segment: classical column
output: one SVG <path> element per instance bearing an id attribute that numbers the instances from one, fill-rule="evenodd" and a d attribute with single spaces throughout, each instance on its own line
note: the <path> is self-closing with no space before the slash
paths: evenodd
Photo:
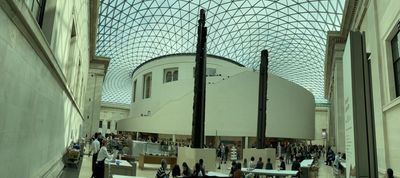
<path id="1" fill-rule="evenodd" d="M 101 105 L 101 99 L 103 82 L 110 59 L 110 58 L 96 56 L 95 58 L 90 61 L 88 80 L 86 91 L 86 95 L 84 113 L 84 121 L 83 126 L 85 135 L 91 136 L 96 132 L 98 132 L 99 128 L 100 109 Z M 106 122 L 102 125 L 107 124 Z"/>
<path id="2" fill-rule="evenodd" d="M 329 120 L 327 126 L 327 133 L 328 137 L 326 141 L 328 146 L 335 145 L 336 151 L 343 152 L 345 151 L 345 136 L 344 119 L 344 115 L 343 76 L 343 66 L 342 62 L 346 39 L 341 36 L 339 32 L 329 32 L 328 37 L 326 49 L 325 78 L 325 90 L 326 98 L 332 103 L 330 107 L 330 111 Z"/>
<path id="3" fill-rule="evenodd" d="M 244 148 L 246 148 L 247 150 L 248 146 L 248 142 L 249 140 L 247 135 L 245 138 L 245 144 Z"/>
<path id="4" fill-rule="evenodd" d="M 176 137 L 174 133 L 172 136 L 172 142 L 176 143 L 174 142 L 176 142 Z"/>

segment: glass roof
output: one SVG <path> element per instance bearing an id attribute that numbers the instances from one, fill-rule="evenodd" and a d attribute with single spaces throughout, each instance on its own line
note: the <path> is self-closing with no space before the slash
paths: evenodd
<path id="1" fill-rule="evenodd" d="M 317 103 L 327 102 L 324 98 L 324 57 L 327 31 L 339 31 L 340 27 L 345 0 L 101 0 L 100 14 L 98 28 L 96 54 L 102 56 L 110 57 L 111 61 L 104 81 L 102 101 L 108 102 L 129 104 L 131 99 L 132 82 L 129 76 L 136 67 L 146 61 L 159 56 L 180 53 L 196 53 L 197 23 L 200 8 L 206 9 L 206 24 L 208 28 L 207 47 L 207 53 L 231 59 L 251 68 L 259 69 L 260 51 L 264 49 L 269 49 L 269 72 L 298 84 L 312 92 Z"/>

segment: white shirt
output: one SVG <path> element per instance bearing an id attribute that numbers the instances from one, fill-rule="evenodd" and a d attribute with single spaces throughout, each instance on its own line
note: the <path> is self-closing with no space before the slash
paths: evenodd
<path id="1" fill-rule="evenodd" d="M 98 153 L 97 161 L 102 161 L 107 158 L 112 159 L 113 155 L 112 154 L 108 154 L 107 149 L 105 146 L 102 146 L 100 149 L 100 151 Z"/>
<path id="2" fill-rule="evenodd" d="M 92 149 L 91 147 L 93 154 L 94 154 L 99 152 L 100 148 L 100 143 L 96 138 L 92 143 Z"/>

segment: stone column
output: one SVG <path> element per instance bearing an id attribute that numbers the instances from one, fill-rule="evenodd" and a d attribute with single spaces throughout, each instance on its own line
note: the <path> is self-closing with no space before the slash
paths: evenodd
<path id="1" fill-rule="evenodd" d="M 176 137 L 174 133 L 172 136 L 172 142 L 176 143 L 174 142 L 176 142 Z"/>
<path id="2" fill-rule="evenodd" d="M 345 136 L 344 131 L 345 133 L 344 122 L 344 112 L 343 79 L 343 72 L 342 65 L 343 67 L 342 61 L 345 44 L 341 43 L 334 44 L 333 59 L 333 69 L 332 67 L 333 82 L 331 90 L 334 90 L 331 96 L 332 106 L 333 110 L 330 112 L 333 112 L 332 116 L 334 126 L 333 128 L 333 132 L 330 133 L 331 136 L 335 138 L 333 143 L 335 146 L 337 152 L 345 152 Z"/>
<path id="3" fill-rule="evenodd" d="M 110 58 L 96 56 L 95 58 L 90 61 L 88 81 L 86 92 L 85 104 L 84 113 L 84 119 L 83 126 L 85 135 L 91 136 L 98 131 L 99 127 L 100 110 L 101 104 L 102 87 L 107 68 L 110 60 Z M 102 125 L 107 124 L 106 122 Z"/>
<path id="4" fill-rule="evenodd" d="M 334 82 L 335 98 L 336 103 L 331 103 L 335 105 L 335 112 L 335 122 L 336 128 L 335 126 L 336 147 L 338 152 L 344 152 L 345 150 L 345 138 L 344 117 L 344 109 L 343 88 L 343 75 L 342 62 L 341 58 L 339 58 L 341 59 L 336 61 L 334 74 L 336 79 Z"/>
<path id="5" fill-rule="evenodd" d="M 244 148 L 248 149 L 246 148 L 248 148 L 248 143 L 249 139 L 247 135 L 245 138 L 245 144 Z"/>
<path id="6" fill-rule="evenodd" d="M 326 98 L 332 103 L 329 109 L 329 121 L 327 127 L 327 132 L 328 136 L 326 142 L 327 146 L 334 145 L 335 151 L 343 152 L 345 148 L 344 141 L 344 118 L 343 111 L 344 113 L 343 86 L 343 76 L 342 61 L 346 38 L 341 36 L 340 32 L 329 32 L 328 35 L 326 50 L 325 73 L 325 90 Z"/>

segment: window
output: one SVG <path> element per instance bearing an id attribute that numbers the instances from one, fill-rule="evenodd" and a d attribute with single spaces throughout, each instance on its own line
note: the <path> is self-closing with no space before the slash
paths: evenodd
<path id="1" fill-rule="evenodd" d="M 178 79 L 178 68 L 170 68 L 168 69 L 164 69 L 164 83 L 167 83 L 173 81 L 177 81 Z"/>
<path id="2" fill-rule="evenodd" d="M 148 73 L 144 75 L 143 78 L 143 99 L 148 98 L 150 98 L 151 94 L 151 90 L 152 74 L 150 73 Z"/>
<path id="3" fill-rule="evenodd" d="M 216 76 L 216 68 L 207 68 L 206 71 L 206 76 Z"/>
<path id="4" fill-rule="evenodd" d="M 117 121 L 115 124 L 115 130 L 117 130 Z"/>
<path id="5" fill-rule="evenodd" d="M 111 127 L 111 121 L 107 121 L 107 129 L 110 129 Z"/>
<path id="6" fill-rule="evenodd" d="M 102 128 L 103 123 L 104 122 L 100 120 L 99 123 L 99 128 Z"/>
<path id="7" fill-rule="evenodd" d="M 132 102 L 135 102 L 136 94 L 137 80 L 135 80 L 133 84 L 133 91 L 132 98 Z"/>
<path id="8" fill-rule="evenodd" d="M 35 18 L 40 27 L 42 27 L 43 23 L 43 20 L 45 8 L 46 0 L 25 0 L 26 4 L 30 10 L 32 14 Z"/>
<path id="9" fill-rule="evenodd" d="M 392 39 L 391 43 L 393 60 L 394 74 L 395 83 L 396 97 L 399 97 L 400 95 L 400 53 L 400 34 L 398 31 L 397 33 L 393 39 Z"/>
<path id="10" fill-rule="evenodd" d="M 206 75 L 205 73 L 206 77 L 211 76 L 217 76 L 216 72 L 216 68 L 206 68 Z M 193 67 L 193 77 L 195 77 L 195 67 Z"/>

